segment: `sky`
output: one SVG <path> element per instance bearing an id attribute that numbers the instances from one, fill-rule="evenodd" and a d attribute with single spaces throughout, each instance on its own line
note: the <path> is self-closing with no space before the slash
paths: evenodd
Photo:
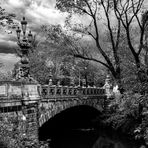
<path id="1" fill-rule="evenodd" d="M 64 20 L 66 16 L 66 14 L 63 14 L 56 10 L 54 6 L 55 6 L 55 0 L 0 0 L 0 6 L 6 10 L 6 12 L 16 14 L 16 18 L 14 20 L 17 24 L 18 22 L 19 25 L 21 20 L 24 15 L 28 23 L 27 25 L 29 31 L 31 29 L 34 35 L 39 30 L 42 25 L 55 24 L 59 24 L 63 25 L 64 24 Z M 17 43 L 16 34 L 15 30 L 11 31 L 8 26 L 7 28 L 3 29 L 0 30 L 1 31 L 0 36 L 0 62 L 4 63 L 4 65 L 1 69 L 0 67 L 0 72 L 4 72 L 13 69 L 13 65 L 20 59 L 17 57 L 16 57 L 14 48 L 17 47 Z"/>
<path id="2" fill-rule="evenodd" d="M 28 30 L 26 31 L 32 30 L 33 34 L 34 34 L 39 31 L 40 27 L 43 25 L 53 24 L 57 24 L 64 25 L 64 21 L 66 16 L 66 13 L 61 13 L 57 10 L 55 8 L 55 0 L 0 0 L 0 6 L 6 10 L 6 12 L 16 14 L 16 18 L 13 20 L 17 23 L 20 24 L 20 20 L 21 21 L 23 16 L 25 16 L 28 23 L 27 26 Z M 17 63 L 19 59 L 20 58 L 15 55 L 15 50 L 14 50 L 17 46 L 16 32 L 11 30 L 8 27 L 4 29 L 0 29 L 0 63 L 1 61 L 4 65 L 1 69 L 0 67 L 0 72 L 4 72 L 12 70 L 15 63 Z M 145 7 L 148 8 L 148 0 L 145 0 Z M 86 21 L 86 19 L 83 20 Z"/>

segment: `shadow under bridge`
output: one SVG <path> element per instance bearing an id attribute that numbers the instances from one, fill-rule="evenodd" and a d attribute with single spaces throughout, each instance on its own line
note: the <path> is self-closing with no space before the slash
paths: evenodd
<path id="1" fill-rule="evenodd" d="M 59 135 L 67 133 L 66 131 L 77 130 L 90 130 L 94 127 L 94 123 L 95 119 L 99 117 L 101 114 L 98 110 L 90 106 L 84 105 L 79 105 L 81 106 L 77 106 L 69 108 L 61 112 L 50 119 L 39 128 L 39 140 L 42 141 L 46 141 L 47 139 L 51 139 L 56 137 Z"/>

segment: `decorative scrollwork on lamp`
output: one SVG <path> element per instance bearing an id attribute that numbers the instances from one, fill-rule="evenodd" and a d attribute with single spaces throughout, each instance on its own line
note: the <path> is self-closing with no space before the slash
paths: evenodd
<path id="1" fill-rule="evenodd" d="M 23 20 L 21 21 L 22 31 L 19 26 L 16 31 L 17 35 L 17 43 L 19 47 L 18 51 L 19 53 L 20 58 L 21 56 L 21 60 L 20 60 L 18 68 L 15 76 L 15 79 L 19 81 L 23 81 L 27 82 L 36 81 L 30 76 L 29 71 L 29 61 L 28 56 L 30 51 L 32 47 L 33 36 L 30 30 L 27 36 L 26 34 L 27 24 L 27 20 L 26 22 L 25 17 L 23 17 Z M 23 34 L 20 33 L 23 32 Z"/>

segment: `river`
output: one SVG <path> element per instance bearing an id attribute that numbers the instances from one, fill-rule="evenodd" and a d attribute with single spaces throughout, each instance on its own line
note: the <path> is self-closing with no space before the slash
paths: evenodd
<path id="1" fill-rule="evenodd" d="M 91 107 L 85 106 L 79 106 L 71 108 L 70 108 L 58 114 L 52 118 L 41 127 L 40 126 L 39 133 L 40 141 L 47 141 L 47 139 L 50 139 L 50 148 L 139 148 L 139 147 L 136 142 L 128 138 L 123 133 L 119 133 L 122 131 L 115 131 L 110 127 L 105 127 L 105 125 L 100 123 L 101 119 L 101 113 L 97 110 Z"/>
<path id="2" fill-rule="evenodd" d="M 74 130 L 62 130 L 56 133 L 55 134 L 51 139 L 50 146 L 50 148 L 139 148 L 139 147 L 135 142 L 128 139 L 127 138 L 126 136 L 117 135 L 116 133 L 108 132 L 104 129 L 99 130 L 97 129 L 76 129 Z"/>

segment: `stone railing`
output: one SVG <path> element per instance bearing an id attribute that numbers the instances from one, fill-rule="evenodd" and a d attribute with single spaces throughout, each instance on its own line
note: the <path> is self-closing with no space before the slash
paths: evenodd
<path id="1" fill-rule="evenodd" d="M 80 95 L 82 96 L 95 95 L 105 95 L 105 89 L 101 88 L 87 87 L 86 88 L 80 87 L 76 87 L 60 86 L 52 86 L 45 85 L 41 86 L 40 96 L 41 94 L 42 98 L 47 99 L 55 97 L 72 97 Z"/>
<path id="2" fill-rule="evenodd" d="M 39 100 L 40 98 L 39 91 L 40 93 L 40 85 L 33 83 L 35 84 L 31 83 L 25 83 L 25 84 L 20 82 L 12 81 L 0 81 L 0 107 L 3 106 L 1 107 L 5 106 L 22 105 L 22 101 L 24 103 L 28 101 L 30 102 L 28 103 L 33 103 Z"/>
<path id="3" fill-rule="evenodd" d="M 5 81 L 1 82 L 0 83 L 0 103 L 12 100 L 19 101 L 36 101 L 40 99 L 56 99 L 65 97 L 70 98 L 68 97 L 85 96 L 96 96 L 105 95 L 105 89 L 101 88 L 91 87 L 80 87 L 62 86 L 56 86 L 52 85 L 52 86 L 47 85 L 29 84 L 24 84 L 19 82 L 7 81 L 8 82 Z"/>

